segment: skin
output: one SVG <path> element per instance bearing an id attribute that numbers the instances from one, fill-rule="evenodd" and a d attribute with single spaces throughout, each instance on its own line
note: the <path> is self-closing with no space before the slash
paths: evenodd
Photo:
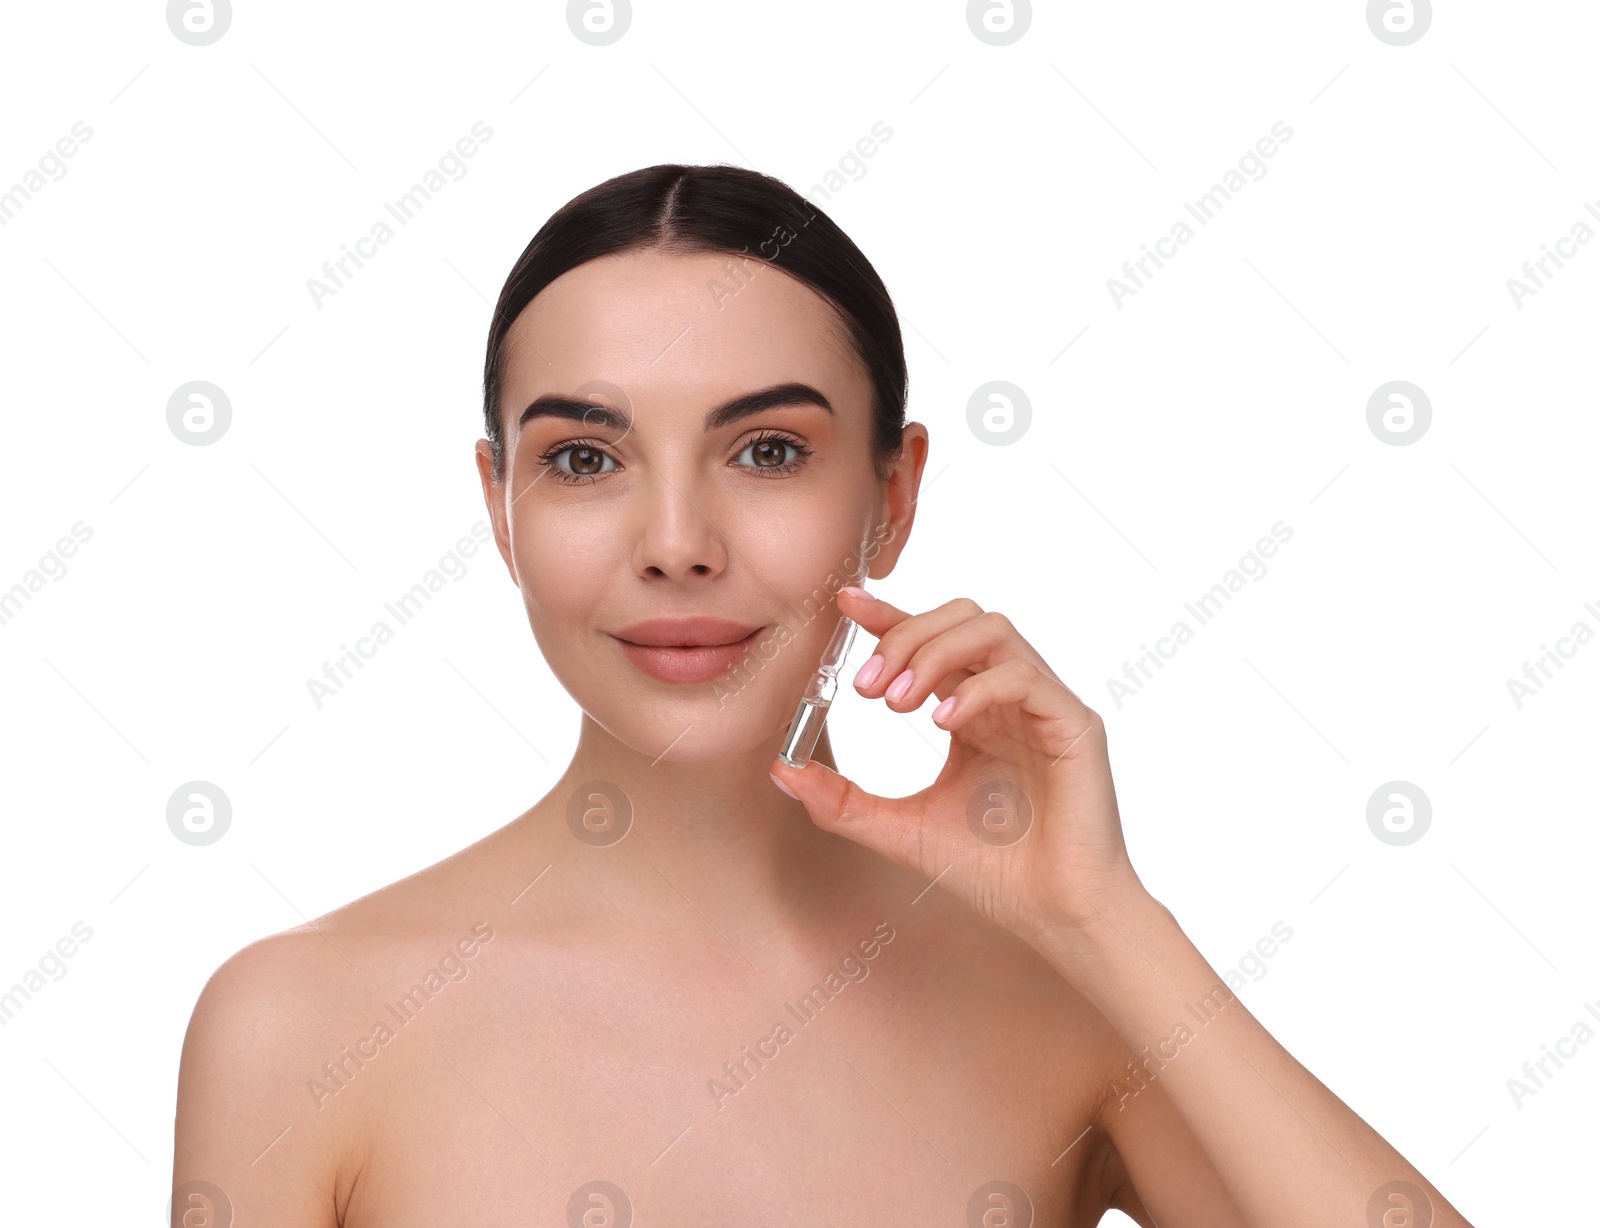
<path id="1" fill-rule="evenodd" d="M 571 1201 L 592 1180 L 612 1181 L 646 1222 L 1027 1222 L 990 1182 L 1020 1188 L 1037 1224 L 1090 1225 L 1114 1205 L 1148 1226 L 1356 1222 L 1378 1179 L 1422 1178 L 1273 1042 L 1236 1001 L 1138 1095 L 1118 1105 L 1117 1080 L 1139 1047 L 1167 1034 L 1180 1006 L 1220 982 L 1127 865 L 1101 726 L 1006 620 L 962 598 L 917 615 L 840 590 L 850 580 L 887 578 L 910 538 L 929 435 L 913 422 L 886 480 L 870 465 L 870 385 L 827 302 L 776 268 L 751 264 L 733 281 L 727 256 L 640 251 L 589 261 L 548 286 L 513 324 L 501 414 L 508 467 L 496 481 L 486 440 L 475 455 L 497 545 L 546 661 L 583 712 L 577 750 L 562 777 L 526 812 L 452 858 L 295 929 L 252 943 L 218 968 L 197 1001 L 179 1068 L 174 1223 L 224 1191 L 238 1222 L 406 1228 L 458 1219 L 484 1225 L 631 1221 L 620 1205 Z M 933 785 L 905 799 L 875 798 L 840 776 L 826 734 L 804 771 L 775 759 L 795 703 L 842 610 L 858 621 L 888 667 L 858 692 L 901 714 L 955 693 L 950 756 Z M 607 635 L 645 617 L 701 612 L 764 627 L 770 648 L 739 684 L 665 685 L 636 670 Z M 998 845 L 971 838 L 967 804 L 1003 777 L 1029 794 L 1034 826 L 1026 839 Z M 822 392 L 834 410 L 786 403 L 707 432 L 706 411 L 744 394 L 798 381 Z M 584 397 L 601 381 L 594 403 L 626 411 L 622 430 L 519 414 L 539 396 Z M 606 843 L 577 838 L 568 814 L 595 806 L 594 781 L 608 782 Z M 810 450 L 802 466 L 773 476 L 751 470 L 796 451 L 751 441 L 778 432 Z M 1330 1167 L 1282 1096 L 1358 1160 Z M 785 1012 L 838 972 L 807 1023 Z M 1246 1055 L 1284 1092 L 1243 1084 Z M 908 666 L 919 681 L 895 701 L 881 697 Z M 597 480 L 567 485 L 547 465 L 562 464 Z M 388 1010 L 421 983 L 409 1022 Z M 1463 1221 L 1435 1197 L 1435 1224 Z M 597 453 L 550 452 L 580 438 Z"/>

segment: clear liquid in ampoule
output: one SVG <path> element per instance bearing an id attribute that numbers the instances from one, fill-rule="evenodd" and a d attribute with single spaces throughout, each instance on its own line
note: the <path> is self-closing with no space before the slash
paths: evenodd
<path id="1" fill-rule="evenodd" d="M 831 702 L 823 699 L 805 698 L 797 710 L 779 757 L 787 765 L 796 768 L 803 768 L 810 760 L 824 724 Z"/>

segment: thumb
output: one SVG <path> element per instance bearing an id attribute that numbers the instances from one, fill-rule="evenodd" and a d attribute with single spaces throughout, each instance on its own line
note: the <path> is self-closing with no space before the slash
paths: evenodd
<path id="1" fill-rule="evenodd" d="M 869 793 L 845 777 L 813 759 L 802 769 L 792 768 L 776 757 L 769 771 L 774 781 L 802 803 L 813 823 L 821 829 L 847 837 L 909 868 L 916 869 L 915 854 L 920 844 L 908 805 L 911 799 L 888 799 Z"/>

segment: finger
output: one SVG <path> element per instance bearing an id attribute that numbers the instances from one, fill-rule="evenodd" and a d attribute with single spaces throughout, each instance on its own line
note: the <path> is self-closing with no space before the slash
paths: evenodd
<path id="1" fill-rule="evenodd" d="M 891 628 L 912 615 L 889 602 L 854 586 L 839 589 L 837 599 L 840 610 L 854 621 L 865 631 L 879 638 Z"/>
<path id="2" fill-rule="evenodd" d="M 921 870 L 916 858 L 921 846 L 905 799 L 888 799 L 866 792 L 846 778 L 814 759 L 801 769 L 792 768 L 776 757 L 769 770 L 775 780 L 781 780 L 805 807 L 810 818 L 819 828 L 848 838 L 874 850 L 903 866 Z"/>
<path id="3" fill-rule="evenodd" d="M 1011 660 L 1022 660 L 1036 672 L 1049 673 L 1039 656 L 1004 615 L 990 610 L 945 629 L 915 648 L 905 662 L 902 673 L 887 679 L 882 675 L 874 680 L 876 690 L 881 690 L 890 709 L 900 712 L 915 711 L 932 693 L 946 698 L 954 688 L 969 678 Z"/>
<path id="4" fill-rule="evenodd" d="M 963 681 L 934 713 L 935 724 L 952 733 L 991 708 L 1017 703 L 1024 711 L 1042 721 L 1040 747 L 1055 759 L 1079 747 L 1086 731 L 1101 725 L 1099 718 L 1071 690 L 1021 658 L 1013 658 Z"/>
<path id="5" fill-rule="evenodd" d="M 983 613 L 980 607 L 968 598 L 957 598 L 927 612 L 895 619 L 882 632 L 872 631 L 880 637 L 878 644 L 867 664 L 873 664 L 873 658 L 882 658 L 875 672 L 868 673 L 866 665 L 856 674 L 859 679 L 865 676 L 865 681 L 854 684 L 859 693 L 868 697 L 880 696 L 901 672 L 914 652 L 930 639 Z M 862 622 L 863 629 L 874 630 Z"/>

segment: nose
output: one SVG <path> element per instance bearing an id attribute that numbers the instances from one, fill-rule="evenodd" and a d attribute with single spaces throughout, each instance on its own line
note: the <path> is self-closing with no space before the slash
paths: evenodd
<path id="1" fill-rule="evenodd" d="M 730 550 L 722 529 L 712 520 L 717 514 L 714 496 L 702 491 L 691 492 L 682 479 L 670 477 L 658 467 L 652 467 L 639 484 L 639 504 L 635 511 L 638 527 L 633 561 L 636 573 L 645 578 L 662 577 L 674 580 L 709 579 L 725 571 Z"/>

